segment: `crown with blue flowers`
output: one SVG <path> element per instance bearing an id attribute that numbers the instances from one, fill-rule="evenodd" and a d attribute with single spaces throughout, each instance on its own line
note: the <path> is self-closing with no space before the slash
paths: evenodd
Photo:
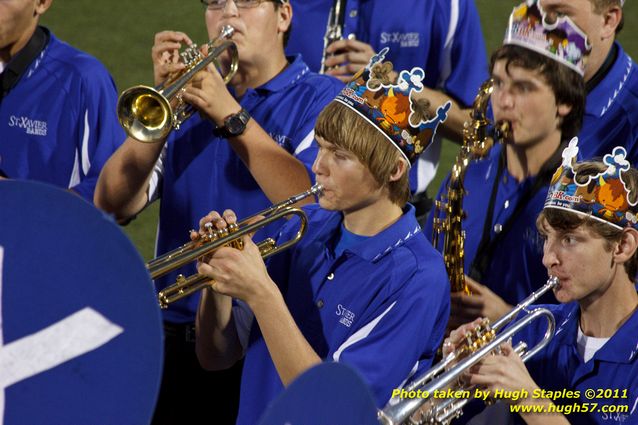
<path id="1" fill-rule="evenodd" d="M 385 48 L 372 57 L 368 65 L 356 74 L 334 100 L 353 110 L 381 132 L 403 155 L 409 164 L 413 164 L 416 159 L 431 143 L 439 124 L 444 121 L 451 106 L 449 101 L 437 109 L 436 116 L 430 118 L 428 112 L 430 104 L 426 99 L 414 99 L 413 94 L 423 91 L 423 81 L 425 74 L 422 68 L 416 67 L 409 71 L 401 71 L 395 85 L 390 81 L 393 68 L 392 62 L 383 62 L 389 49 Z"/>
<path id="2" fill-rule="evenodd" d="M 624 172 L 630 169 L 630 164 L 626 159 L 627 153 L 624 147 L 620 146 L 615 147 L 611 153 L 604 156 L 603 161 L 607 168 L 603 172 L 583 178 L 578 178 L 577 173 L 573 168 L 578 153 L 577 138 L 573 138 L 563 152 L 563 162 L 553 176 L 545 203 L 545 208 L 556 208 L 572 211 L 610 224 L 618 228 L 631 227 L 638 228 L 638 198 L 635 202 L 630 201 L 629 191 L 623 177 Z"/>
<path id="3" fill-rule="evenodd" d="M 591 51 L 591 47 L 584 32 L 568 17 L 558 17 L 554 23 L 548 23 L 546 14 L 536 0 L 528 0 L 513 9 L 505 35 L 504 44 L 512 44 L 521 46 L 537 52 L 553 59 L 567 66 L 580 74 L 584 75 L 585 60 Z"/>

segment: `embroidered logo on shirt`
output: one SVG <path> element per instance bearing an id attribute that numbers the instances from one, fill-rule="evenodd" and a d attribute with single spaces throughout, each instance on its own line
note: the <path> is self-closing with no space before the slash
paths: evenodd
<path id="1" fill-rule="evenodd" d="M 289 137 L 285 135 L 278 134 L 274 134 L 270 133 L 270 137 L 280 146 L 289 151 L 291 150 L 292 144 L 290 137 Z"/>
<path id="2" fill-rule="evenodd" d="M 11 115 L 8 123 L 9 127 L 15 127 L 20 128 L 25 130 L 26 134 L 32 135 L 43 136 L 47 136 L 47 122 L 45 121 L 34 120 L 24 116 L 20 117 L 15 116 Z"/>
<path id="3" fill-rule="evenodd" d="M 380 43 L 383 44 L 397 45 L 402 48 L 411 47 L 419 47 L 420 43 L 420 33 L 416 32 L 401 33 L 399 32 L 382 32 L 380 36 Z"/>
<path id="4" fill-rule="evenodd" d="M 349 327 L 351 326 L 355 318 L 355 314 L 351 311 L 347 309 L 343 306 L 339 304 L 336 311 L 336 315 L 341 317 L 340 318 L 339 323 L 343 324 L 344 326 Z"/>

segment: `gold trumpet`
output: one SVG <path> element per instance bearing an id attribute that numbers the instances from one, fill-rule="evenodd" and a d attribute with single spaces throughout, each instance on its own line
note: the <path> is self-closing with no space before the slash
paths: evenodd
<path id="1" fill-rule="evenodd" d="M 543 287 L 529 296 L 508 313 L 491 325 L 485 322 L 466 334 L 464 343 L 440 362 L 409 385 L 406 390 L 432 395 L 435 391 L 450 388 L 454 391 L 459 390 L 468 390 L 472 395 L 474 386 L 463 385 L 458 377 L 486 356 L 499 350 L 499 347 L 522 329 L 536 320 L 544 318 L 548 323 L 542 340 L 529 350 L 525 342 L 520 342 L 514 349 L 524 362 L 542 350 L 554 336 L 555 328 L 555 320 L 553 315 L 547 308 L 537 308 L 530 311 L 526 308 L 537 301 L 543 294 L 559 285 L 558 278 L 551 276 Z M 380 423 L 387 425 L 409 424 L 413 425 L 428 424 L 447 424 L 462 414 L 462 408 L 473 398 L 449 399 L 428 397 L 430 398 L 408 398 L 395 403 L 391 400 L 384 409 L 377 412 Z M 528 313 L 502 332 L 497 334 L 502 328 L 518 316 L 523 311 Z"/>
<path id="2" fill-rule="evenodd" d="M 134 86 L 124 91 L 119 97 L 117 107 L 117 114 L 120 123 L 129 136 L 143 142 L 155 142 L 166 137 L 172 129 L 178 130 L 181 124 L 192 115 L 194 108 L 183 101 L 181 96 L 185 85 L 200 71 L 207 67 L 212 61 L 219 69 L 218 57 L 224 52 L 228 50 L 231 58 L 231 63 L 228 71 L 223 78 L 224 82 L 228 83 L 238 70 L 238 51 L 236 45 L 230 38 L 234 32 L 234 28 L 228 25 L 223 27 L 218 37 L 208 42 L 208 55 L 204 56 L 195 44 L 188 47 L 180 55 L 186 66 L 185 70 L 171 77 L 165 82 L 154 88 L 143 85 Z M 174 107 L 170 105 L 173 100 L 177 101 Z"/>
<path id="3" fill-rule="evenodd" d="M 307 229 L 307 217 L 302 210 L 290 206 L 312 195 L 319 195 L 322 189 L 321 185 L 316 184 L 309 190 L 276 204 L 224 229 L 216 230 L 210 225 L 206 234 L 195 241 L 191 241 L 172 251 L 148 262 L 147 267 L 152 278 L 155 279 L 209 254 L 222 247 L 228 246 L 243 250 L 242 236 L 256 231 L 281 218 L 291 218 L 294 214 L 300 218 L 300 227 L 294 237 L 278 245 L 274 239 L 268 238 L 256 244 L 261 254 L 264 259 L 290 247 L 300 241 Z M 170 304 L 214 283 L 209 277 L 195 274 L 187 278 L 182 275 L 178 275 L 177 282 L 158 293 L 160 307 L 164 309 Z"/>

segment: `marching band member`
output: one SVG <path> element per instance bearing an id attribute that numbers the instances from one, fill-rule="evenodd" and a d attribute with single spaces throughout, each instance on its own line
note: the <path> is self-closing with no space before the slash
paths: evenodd
<path id="1" fill-rule="evenodd" d="M 502 143 L 493 147 L 485 159 L 471 162 L 465 171 L 463 209 L 467 213 L 462 222 L 465 233 L 465 263 L 466 283 L 473 294 L 452 293 L 450 329 L 479 317 L 499 318 L 547 280 L 546 270 L 541 266 L 542 244 L 535 226 L 535 218 L 541 210 L 552 173 L 560 162 L 562 149 L 571 138 L 577 135 L 582 121 L 585 94 L 583 78 L 583 63 L 587 53 L 587 41 L 581 31 L 568 19 L 561 20 L 557 27 L 546 26 L 542 19 L 542 11 L 535 2 L 527 1 L 514 9 L 503 45 L 491 57 L 491 73 L 494 83 L 491 102 L 495 122 L 508 122 L 511 128 Z M 442 184 L 438 198 L 445 194 L 450 176 Z M 428 237 L 432 234 L 432 213 L 425 232 Z M 555 43 L 568 47 L 555 50 Z M 545 302 L 556 302 L 550 295 Z"/>
<path id="2" fill-rule="evenodd" d="M 638 419 L 638 297 L 634 283 L 638 265 L 638 171 L 630 167 L 624 147 L 617 147 L 601 161 L 575 162 L 576 149 L 572 146 L 565 151 L 563 163 L 554 174 L 544 207 L 536 222 L 544 241 L 543 263 L 549 274 L 559 278 L 561 284 L 553 290 L 560 304 L 543 306 L 553 311 L 556 321 L 556 333 L 548 346 L 524 364 L 508 343 L 503 348 L 502 353 L 485 358 L 469 372 L 469 383 L 483 386 L 493 393 L 497 390 L 528 391 L 519 401 L 504 396 L 504 401 L 522 406 L 538 406 L 542 409 L 554 409 L 558 414 L 530 413 L 515 409 L 526 424 L 580 424 L 635 423 Z M 515 340 L 532 344 L 542 338 L 546 325 L 536 322 L 516 335 Z M 467 326 L 450 334 L 450 348 L 458 343 Z"/>
<path id="3" fill-rule="evenodd" d="M 356 368 L 370 385 L 379 406 L 383 406 L 397 387 L 417 368 L 429 366 L 441 340 L 449 310 L 448 283 L 441 257 L 426 241 L 415 218 L 413 206 L 406 204 L 409 195 L 408 172 L 410 165 L 429 144 L 439 123 L 445 118 L 450 105 L 441 106 L 433 118 L 413 102 L 413 92 L 423 89 L 424 72 L 418 68 L 402 72 L 395 86 L 380 72 L 384 68 L 383 51 L 322 111 L 315 128 L 320 150 L 313 166 L 317 181 L 325 188 L 318 204 L 305 208 L 309 220 L 307 235 L 292 248 L 270 259 L 266 267 L 254 243 L 245 236 L 245 249 L 221 248 L 197 269 L 215 281 L 210 288 L 206 288 L 199 308 L 197 324 L 197 345 L 200 361 L 205 368 L 215 369 L 228 367 L 245 355 L 238 424 L 255 424 L 270 402 L 294 379 L 312 366 L 324 360 L 344 362 Z M 212 223 L 220 229 L 237 220 L 234 211 L 226 210 L 222 216 L 212 211 L 200 224 Z M 297 218 L 283 226 L 280 236 L 284 241 L 298 230 Z M 240 301 L 234 309 L 231 297 Z"/>
<path id="4" fill-rule="evenodd" d="M 435 113 L 436 106 L 451 100 L 453 105 L 440 131 L 443 136 L 460 142 L 464 123 L 468 118 L 467 108 L 471 106 L 476 91 L 482 82 L 488 79 L 485 47 L 478 13 L 473 0 L 405 0 L 393 1 L 391 8 L 386 1 L 374 0 L 365 1 L 353 0 L 340 0 L 344 19 L 341 31 L 342 39 L 329 44 L 325 51 L 322 37 L 334 0 L 293 0 L 295 11 L 293 18 L 291 36 L 287 51 L 293 53 L 301 53 L 312 70 L 319 71 L 325 56 L 326 73 L 346 81 L 360 69 L 364 67 L 372 56 L 386 47 L 391 48 L 388 57 L 396 69 L 410 69 L 415 66 L 424 68 L 426 74 L 423 91 L 417 95 L 430 104 L 430 113 Z M 425 221 L 431 202 L 426 195 L 426 189 L 435 176 L 440 158 L 441 141 L 438 136 L 433 144 L 419 159 L 411 171 L 410 180 L 414 203 L 420 222 Z"/>
<path id="5" fill-rule="evenodd" d="M 48 28 L 38 25 L 40 18 L 52 4 L 53 0 L 0 1 L 0 177 L 35 180 L 70 189 L 91 203 L 100 170 L 108 158 L 120 145 L 125 136 L 115 113 L 117 94 L 113 80 L 106 69 L 98 60 L 58 39 Z"/>
<path id="6" fill-rule="evenodd" d="M 183 93 L 183 99 L 198 109 L 201 116 L 192 117 L 168 138 L 157 143 L 141 143 L 129 137 L 107 163 L 100 178 L 95 198 L 96 204 L 123 220 L 129 219 L 155 199 L 162 198 L 156 253 L 164 253 L 182 244 L 189 229 L 196 227 L 200 218 L 214 208 L 231 207 L 240 215 L 248 215 L 310 187 L 309 171 L 318 150 L 312 138 L 315 121 L 322 108 L 338 93 L 343 84 L 331 78 L 311 73 L 300 57 L 285 57 L 284 46 L 292 15 L 292 8 L 286 0 L 204 0 L 206 25 L 210 39 L 216 38 L 224 25 L 231 25 L 235 31 L 232 37 L 238 48 L 239 68 L 228 89 L 213 66 L 195 75 Z M 214 412 L 217 423 L 234 423 L 237 408 L 240 365 L 228 373 L 208 373 L 199 366 L 195 353 L 194 324 L 199 296 L 191 296 L 176 303 L 163 313 L 165 324 L 165 372 L 154 423 L 198 423 Z M 155 83 L 160 84 L 173 72 L 183 71 L 184 64 L 176 61 L 179 46 L 192 43 L 187 35 L 181 32 L 166 31 L 157 33 L 152 51 Z M 169 274 L 156 282 L 158 291 L 175 282 L 177 274 L 191 274 L 195 271 L 192 265 Z M 189 409 L 175 409 L 174 405 L 188 405 Z"/>
<path id="7" fill-rule="evenodd" d="M 603 156 L 620 142 L 627 150 L 629 160 L 635 163 L 638 159 L 638 108 L 629 106 L 638 104 L 638 69 L 635 63 L 623 49 L 619 42 L 615 40 L 616 34 L 620 32 L 624 23 L 623 6 L 625 0 L 540 0 L 541 7 L 551 16 L 568 16 L 586 33 L 592 46 L 591 54 L 585 64 L 585 77 L 587 94 L 586 105 L 582 128 L 579 135 L 579 142 L 582 158 L 588 159 Z"/>

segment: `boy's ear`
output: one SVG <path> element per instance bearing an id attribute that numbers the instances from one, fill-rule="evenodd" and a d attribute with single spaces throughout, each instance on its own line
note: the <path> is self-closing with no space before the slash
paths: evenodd
<path id="1" fill-rule="evenodd" d="M 48 9 L 51 5 L 53 0 L 36 0 L 35 5 L 34 16 L 40 16 L 44 14 Z"/>
<path id="2" fill-rule="evenodd" d="M 614 252 L 614 260 L 619 263 L 624 263 L 630 260 L 633 256 L 638 248 L 638 230 L 629 227 L 624 229 L 623 230 L 623 235 Z"/>
<path id="3" fill-rule="evenodd" d="M 403 159 L 399 159 L 396 164 L 395 169 L 391 175 L 389 180 L 390 182 L 397 181 L 402 177 L 404 173 L 408 172 L 409 167 L 408 166 L 407 162 Z"/>

